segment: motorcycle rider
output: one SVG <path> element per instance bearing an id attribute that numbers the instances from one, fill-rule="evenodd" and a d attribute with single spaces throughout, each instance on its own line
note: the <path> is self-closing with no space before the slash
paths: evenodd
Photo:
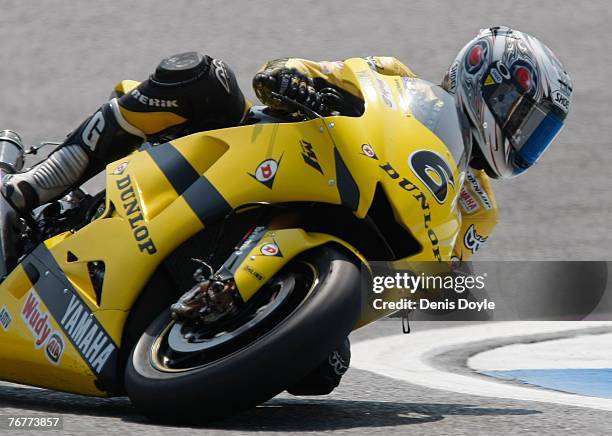
<path id="1" fill-rule="evenodd" d="M 572 89 L 571 80 L 559 61 L 549 48 L 530 35 L 503 26 L 483 30 L 461 50 L 445 75 L 441 87 L 454 96 L 459 113 L 468 127 L 472 153 L 459 201 L 463 224 L 453 253 L 457 259 L 468 259 L 487 240 L 497 221 L 497 206 L 488 178 L 508 178 L 521 174 L 535 164 L 559 131 L 568 112 Z M 244 96 L 231 69 L 221 60 L 194 52 L 188 52 L 165 58 L 145 82 L 124 81 L 116 86 L 113 98 L 87 119 L 44 161 L 22 173 L 6 175 L 2 182 L 2 194 L 16 210 L 23 214 L 62 195 L 103 169 L 106 164 L 128 154 L 143 141 L 160 142 L 198 131 L 241 125 L 248 118 L 250 103 Z M 302 59 L 289 58 L 270 61 L 254 76 L 253 84 L 257 97 L 275 111 L 291 111 L 274 93 L 292 98 L 324 115 L 333 109 L 344 115 L 357 116 L 363 112 L 364 102 L 357 88 L 341 80 L 342 62 L 316 62 Z M 293 393 L 327 393 L 335 387 L 348 367 L 349 353 L 348 339 L 311 377 L 293 389 Z M 415 78 L 414 73 L 397 59 L 389 57 L 368 57 L 366 62 L 379 74 Z M 318 92 L 325 88 L 333 90 L 331 94 Z"/>

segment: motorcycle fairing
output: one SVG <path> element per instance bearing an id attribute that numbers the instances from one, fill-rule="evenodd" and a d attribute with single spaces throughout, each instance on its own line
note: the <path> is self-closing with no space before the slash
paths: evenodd
<path id="1" fill-rule="evenodd" d="M 313 202 L 346 206 L 359 218 L 366 217 L 377 187 L 382 186 L 397 220 L 423 247 L 411 260 L 448 260 L 461 222 L 455 206 L 461 178 L 453 154 L 432 131 L 411 115 L 410 106 L 401 102 L 408 97 L 401 78 L 376 74 L 362 59 L 352 59 L 344 63 L 343 78 L 363 92 L 366 112 L 360 117 L 330 117 L 295 123 L 260 124 L 196 133 L 147 150 L 138 151 L 109 165 L 106 172 L 106 210 L 101 216 L 77 231 L 64 233 L 52 238 L 28 258 L 35 268 L 55 271 L 51 278 L 34 280 L 33 269 L 28 276 L 24 262 L 0 285 L 0 308 L 6 306 L 14 316 L 8 332 L 0 331 L 4 346 L 0 350 L 0 375 L 5 379 L 55 389 L 69 389 L 74 392 L 102 395 L 110 384 L 103 372 L 112 367 L 111 356 L 97 375 L 87 349 L 83 358 L 70 339 L 71 333 L 60 323 L 66 314 L 57 309 L 59 301 L 82 305 L 82 312 L 91 313 L 108 337 L 107 343 L 120 347 L 125 320 L 136 299 L 160 263 L 185 241 L 238 206 L 256 201 L 272 203 Z M 34 348 L 32 334 L 19 315 L 32 288 L 35 295 L 43 284 L 40 308 L 51 313 L 49 321 L 53 329 L 65 335 L 65 349 L 57 367 L 48 362 L 41 350 Z M 411 164 L 411 157 L 424 151 L 440 158 L 444 165 L 442 173 L 430 164 L 418 178 Z M 97 293 L 88 271 L 92 263 L 105 264 L 104 282 Z M 254 293 L 258 285 L 244 280 L 240 290 L 245 299 Z M 447 183 L 448 196 L 443 203 L 435 200 L 436 187 Z M 266 276 L 273 275 L 276 267 L 266 265 Z M 297 254 L 300 250 L 297 245 L 290 250 Z M 314 236 L 306 234 L 304 240 Z"/>
<path id="2" fill-rule="evenodd" d="M 99 318 L 100 313 L 83 293 L 78 291 L 64 273 L 45 244 L 41 244 L 28 255 L 5 283 L 9 291 L 2 294 L 2 301 L 13 316 L 9 331 L 0 336 L 2 344 L 0 351 L 0 373 L 6 380 L 29 383 L 64 391 L 97 395 L 117 388 L 117 367 L 118 343 L 106 329 L 104 319 Z"/>
<path id="3" fill-rule="evenodd" d="M 271 278 L 294 257 L 305 251 L 325 244 L 332 243 L 340 245 L 344 247 L 363 263 L 367 265 L 367 261 L 354 247 L 342 240 L 326 234 L 310 232 L 306 232 L 302 229 L 296 228 L 286 228 L 269 231 L 259 231 L 259 235 L 248 243 L 238 248 L 226 263 L 227 272 L 234 278 L 237 288 L 243 300 L 247 301 Z"/>

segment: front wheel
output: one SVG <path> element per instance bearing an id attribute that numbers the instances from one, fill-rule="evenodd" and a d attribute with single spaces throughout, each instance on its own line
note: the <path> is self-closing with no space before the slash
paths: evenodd
<path id="1" fill-rule="evenodd" d="M 302 379 L 315 368 L 344 340 L 356 324 L 361 311 L 361 296 L 359 263 L 340 249 L 330 246 L 324 246 L 312 250 L 291 261 L 257 293 L 234 320 L 218 326 L 181 325 L 172 320 L 168 309 L 154 320 L 135 346 L 128 361 L 125 380 L 128 394 L 137 409 L 156 420 L 169 421 L 195 422 L 236 413 L 266 401 Z"/>

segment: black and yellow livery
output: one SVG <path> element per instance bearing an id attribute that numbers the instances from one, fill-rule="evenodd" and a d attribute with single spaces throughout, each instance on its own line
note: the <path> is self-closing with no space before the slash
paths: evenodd
<path id="1" fill-rule="evenodd" d="M 367 265 L 369 260 L 406 261 L 451 261 L 468 216 L 460 208 L 460 192 L 466 176 L 466 151 L 460 133 L 448 133 L 460 129 L 453 100 L 434 85 L 416 78 L 406 67 L 389 58 L 349 59 L 339 64 L 289 60 L 317 79 L 344 90 L 363 103 L 362 115 L 305 119 L 288 119 L 230 127 L 242 121 L 248 104 L 240 94 L 233 103 L 227 119 L 190 120 L 191 114 L 178 97 L 158 97 L 155 102 L 144 98 L 148 84 L 124 82 L 117 87 L 119 115 L 127 133 L 149 137 L 191 121 L 194 133 L 131 154 L 106 166 L 106 192 L 103 205 L 89 223 L 47 239 L 24 257 L 0 286 L 0 319 L 11 319 L 0 327 L 0 379 L 90 395 L 109 395 L 122 392 L 125 366 L 133 387 L 127 391 L 137 403 L 144 399 L 134 392 L 134 374 L 153 379 L 150 368 L 144 369 L 131 359 L 149 345 L 148 356 L 172 342 L 171 338 L 154 340 L 155 334 L 134 339 L 125 332 L 149 306 L 142 296 L 168 258 L 211 228 L 216 231 L 229 214 L 244 215 L 258 209 L 273 210 L 262 223 L 258 217 L 251 224 L 263 229 L 251 246 L 234 240 L 227 242 L 245 250 L 232 265 L 231 277 L 238 301 L 248 307 L 269 284 L 299 263 L 320 276 L 309 282 L 309 287 L 325 286 L 326 267 L 307 254 L 331 248 L 343 253 L 342 264 Z M 326 290 L 330 305 L 338 308 L 339 338 L 355 327 L 375 320 L 370 312 L 344 307 L 349 298 L 333 303 L 334 288 L 358 284 L 353 276 L 344 276 Z M 210 59 L 206 73 L 198 70 L 193 74 L 214 74 L 221 92 L 233 92 L 234 77 Z M 155 389 L 160 390 L 171 376 L 190 378 L 186 369 L 169 368 L 157 371 Z M 334 338 L 334 320 L 327 320 L 309 334 Z M 258 361 L 252 365 L 243 364 L 240 376 L 257 378 Z M 251 405 L 279 392 L 273 389 L 251 399 Z M 495 214 L 495 201 L 489 192 L 490 207 L 480 207 L 482 213 Z M 415 103 L 415 95 L 435 109 L 428 111 Z M 175 291 L 160 286 L 157 291 L 175 297 Z M 220 367 L 219 360 L 193 368 Z M 186 406 L 178 398 L 168 410 Z M 143 107 L 152 108 L 153 117 L 145 117 Z M 216 392 L 212 385 L 203 385 L 201 391 Z M 287 354 L 297 346 L 287 339 Z M 158 312 L 146 319 L 141 334 Z M 160 336 L 171 331 L 160 323 Z M 262 332 L 261 347 L 270 341 Z M 290 357 L 277 355 L 278 363 Z M 231 392 L 227 396 L 240 397 L 240 392 Z M 339 268 L 329 268 L 330 276 Z M 291 326 L 292 319 L 280 325 Z"/>

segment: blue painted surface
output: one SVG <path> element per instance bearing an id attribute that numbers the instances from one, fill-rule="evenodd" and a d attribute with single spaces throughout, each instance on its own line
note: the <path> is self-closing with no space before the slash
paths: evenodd
<path id="1" fill-rule="evenodd" d="M 526 369 L 499 371 L 480 371 L 481 373 L 502 379 L 518 381 L 560 391 L 577 394 L 612 399 L 612 368 L 582 369 L 584 368 L 570 368 L 568 369 Z"/>

